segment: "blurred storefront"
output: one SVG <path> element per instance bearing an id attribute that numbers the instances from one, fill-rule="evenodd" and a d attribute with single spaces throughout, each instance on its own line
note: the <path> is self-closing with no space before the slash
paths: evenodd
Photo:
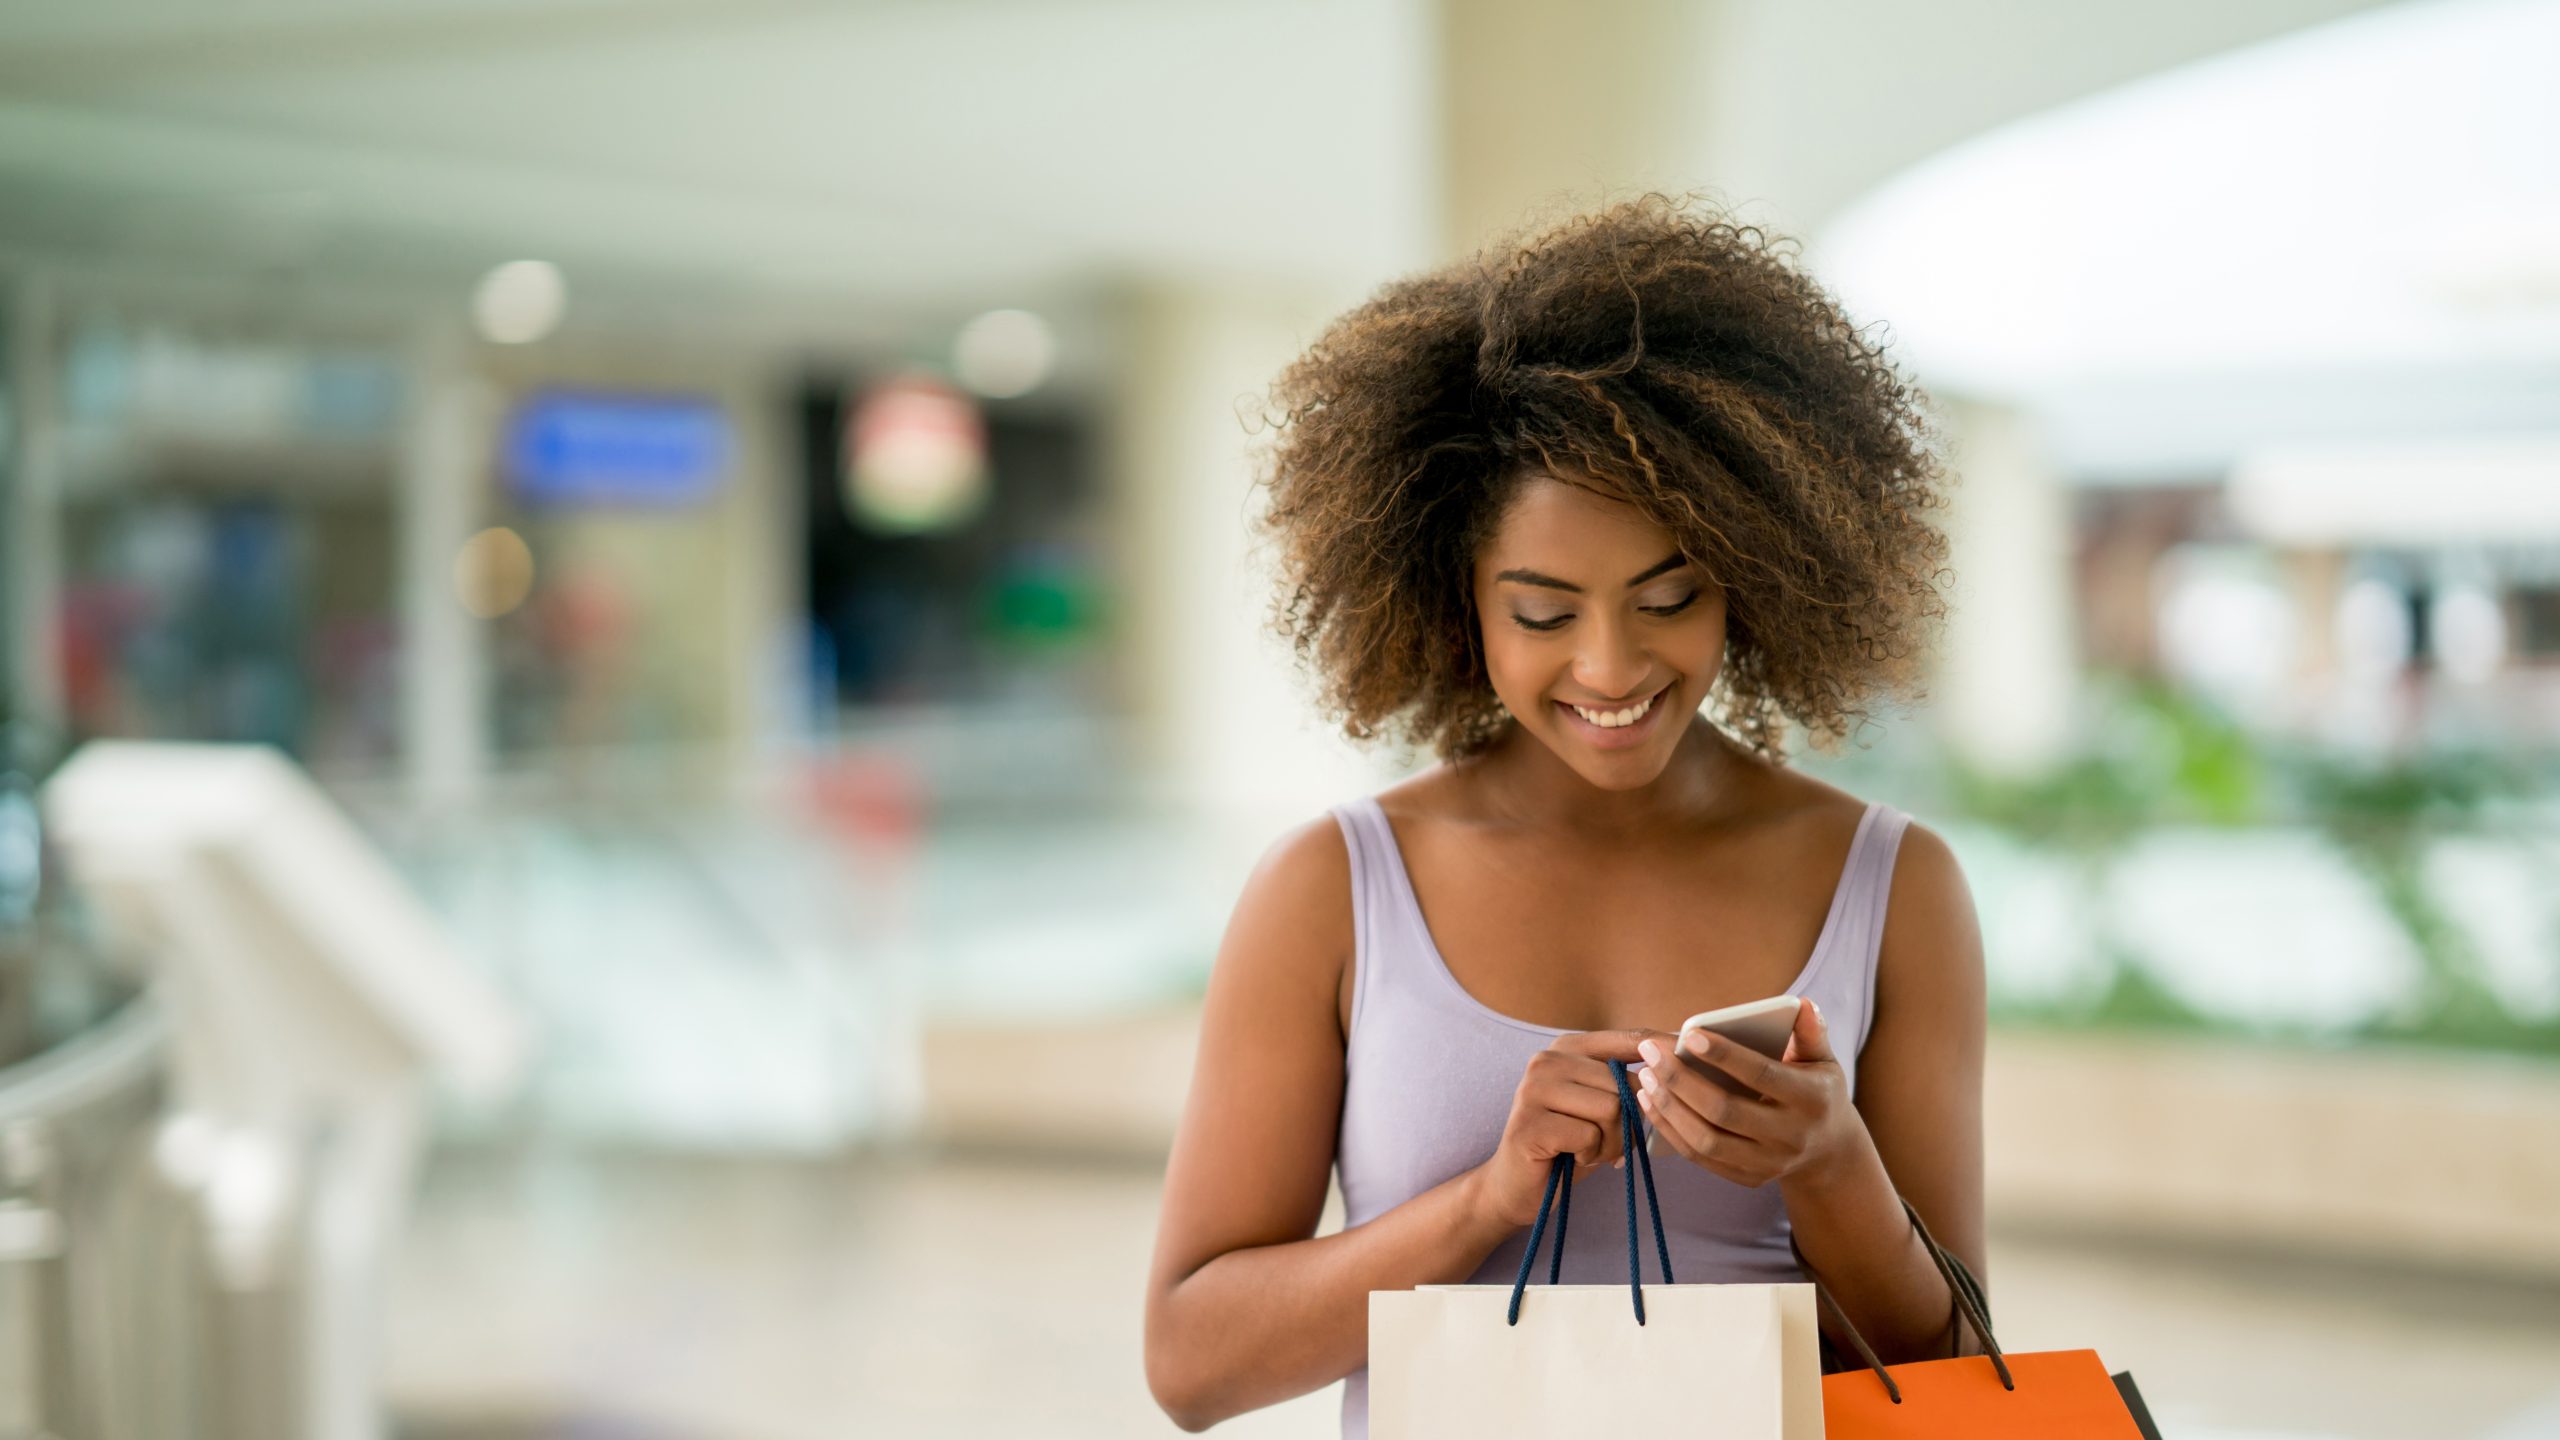
<path id="1" fill-rule="evenodd" d="M 28 689 L 58 696 L 62 726 L 72 733 L 260 741 L 339 766 L 386 766 L 401 743 L 393 683 L 401 624 L 392 561 L 399 539 L 399 425 L 404 394 L 397 358 L 378 343 L 323 335 L 285 337 L 120 312 L 103 304 L 68 314 L 18 310 L 16 422 L 46 461 L 22 510 L 14 573 L 45 577 L 46 589 L 25 586 L 12 652 L 31 657 Z M 36 540 L 52 542 L 40 564 L 27 554 Z"/>
<path id="2" fill-rule="evenodd" d="M 819 743 L 903 713 L 1008 709 L 1073 722 L 1111 704 L 1105 637 L 1111 508 L 1090 407 L 1071 397 L 986 397 L 879 362 L 819 365 L 787 349 L 669 360 L 685 346 L 621 343 L 526 349 L 438 340 L 431 315 L 398 332 L 351 336 L 277 319 L 206 318 L 104 295 L 13 310 L 18 465 L 11 640 L 27 711 L 69 736 L 266 742 L 358 788 L 406 778 L 423 798 L 467 796 L 501 775 L 638 753 L 702 755 L 688 771 L 715 793 L 741 787 L 776 742 Z"/>

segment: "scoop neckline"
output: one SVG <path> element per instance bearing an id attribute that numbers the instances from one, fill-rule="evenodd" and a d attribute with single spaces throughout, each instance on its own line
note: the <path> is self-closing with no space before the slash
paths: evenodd
<path id="1" fill-rule="evenodd" d="M 1361 800 L 1377 819 L 1392 876 L 1422 938 L 1432 973 L 1462 1004 L 1490 1021 L 1534 1034 L 1555 1037 L 1579 1032 L 1569 1027 L 1555 1027 L 1521 1019 L 1489 1006 L 1469 991 L 1449 967 L 1420 904 L 1390 818 L 1374 794 Z M 1825 963 L 1841 925 L 1858 859 L 1883 805 L 1881 801 L 1869 801 L 1863 811 L 1833 891 L 1825 919 L 1805 962 L 1781 995 L 1801 996 Z"/>

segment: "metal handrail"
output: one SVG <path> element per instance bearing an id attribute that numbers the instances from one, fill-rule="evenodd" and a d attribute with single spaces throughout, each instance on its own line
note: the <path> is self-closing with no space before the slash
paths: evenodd
<path id="1" fill-rule="evenodd" d="M 169 1031 L 167 1016 L 153 991 L 145 990 L 130 997 L 105 1019 L 65 1041 L 0 1070 L 0 1127 L 18 1121 L 56 1119 L 108 1098 L 162 1063 Z"/>

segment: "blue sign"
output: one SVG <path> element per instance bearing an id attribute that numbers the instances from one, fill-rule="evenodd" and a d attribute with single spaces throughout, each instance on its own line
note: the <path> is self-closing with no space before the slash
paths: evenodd
<path id="1" fill-rule="evenodd" d="M 505 475 L 516 497 L 529 504 L 681 506 L 706 501 L 716 490 L 730 458 L 730 424 L 719 406 L 709 401 L 684 396 L 554 392 L 536 394 L 519 407 L 510 420 L 502 452 Z"/>

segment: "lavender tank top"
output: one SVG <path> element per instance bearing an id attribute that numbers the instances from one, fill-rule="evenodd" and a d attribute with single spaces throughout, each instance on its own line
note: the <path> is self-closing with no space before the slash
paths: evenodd
<path id="1" fill-rule="evenodd" d="M 1354 988 L 1336 1169 L 1348 1225 L 1360 1225 L 1487 1159 L 1497 1146 L 1516 1086 L 1530 1059 L 1566 1030 L 1511 1018 L 1475 1000 L 1448 969 L 1429 931 L 1386 815 L 1371 796 L 1332 809 L 1350 850 L 1356 946 Z M 1814 949 L 1787 992 L 1818 1002 L 1854 1096 L 1858 1059 L 1871 1025 L 1875 969 L 1895 858 L 1908 815 L 1877 802 L 1863 813 Z M 1789 1221 L 1776 1185 L 1748 1189 L 1673 1156 L 1654 1170 L 1676 1277 L 1691 1282 L 1792 1282 L 1800 1279 L 1789 1248 Z M 1576 1207 L 1562 1266 L 1565 1283 L 1624 1283 L 1627 1249 L 1624 1207 L 1611 1203 Z M 1509 1285 L 1518 1269 L 1526 1231 L 1498 1246 L 1468 1281 Z M 1366 1440 L 1367 1371 L 1347 1377 L 1341 1430 L 1347 1440 Z"/>

